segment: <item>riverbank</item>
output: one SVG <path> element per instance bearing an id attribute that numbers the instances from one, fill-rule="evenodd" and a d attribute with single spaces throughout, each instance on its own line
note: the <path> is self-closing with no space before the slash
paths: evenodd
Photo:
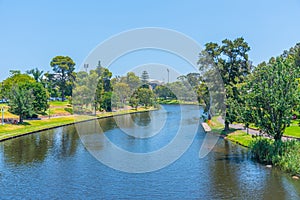
<path id="1" fill-rule="evenodd" d="M 247 134 L 245 131 L 236 129 L 231 127 L 229 131 L 225 133 L 223 130 L 224 128 L 224 124 L 219 121 L 218 116 L 214 116 L 208 125 L 210 126 L 212 132 L 220 134 L 223 138 L 231 141 L 245 147 L 249 147 L 250 143 L 255 140 L 254 139 L 252 136 L 252 135 Z"/>
<path id="2" fill-rule="evenodd" d="M 171 100 L 165 99 L 167 100 L 162 99 L 158 99 L 157 98 L 156 103 L 160 104 L 171 105 L 176 105 L 180 104 L 187 105 L 199 105 L 199 103 L 195 101 L 189 101 L 177 100 L 173 99 L 175 100 Z"/>
<path id="3" fill-rule="evenodd" d="M 300 175 L 300 151 L 299 153 L 300 145 L 299 138 L 292 137 L 288 136 L 284 136 L 282 140 L 283 142 L 277 142 L 270 138 L 264 135 L 261 137 L 257 137 L 259 130 L 253 129 L 249 129 L 247 135 L 247 130 L 244 130 L 241 125 L 237 124 L 231 125 L 229 131 L 225 132 L 223 130 L 224 126 L 221 122 L 220 117 L 213 117 L 210 123 L 210 126 L 213 132 L 218 133 L 227 140 L 229 140 L 242 146 L 247 147 L 251 149 L 252 155 L 257 161 L 267 166 L 271 166 L 273 165 L 286 172 L 292 175 L 293 179 L 299 179 Z"/>
<path id="4" fill-rule="evenodd" d="M 147 109 L 142 107 L 135 110 L 136 109 L 125 110 L 121 110 L 114 112 L 110 112 L 97 114 L 97 116 L 87 116 L 75 115 L 63 116 L 47 119 L 49 118 L 47 118 L 40 120 L 25 120 L 23 124 L 6 124 L 2 126 L 0 126 L 0 142 L 3 141 L 14 138 L 43 131 L 60 127 L 70 125 L 87 121 L 115 116 L 135 113 L 146 112 L 155 110 L 157 109 L 152 107 Z"/>

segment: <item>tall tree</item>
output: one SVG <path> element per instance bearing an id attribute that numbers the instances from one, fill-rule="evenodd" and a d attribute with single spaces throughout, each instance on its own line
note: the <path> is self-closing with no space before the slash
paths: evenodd
<path id="1" fill-rule="evenodd" d="M 95 95 L 95 108 L 99 109 L 97 110 L 101 110 L 103 109 L 107 111 L 107 112 L 111 112 L 112 110 L 111 103 L 112 93 L 113 87 L 112 89 L 111 81 L 112 73 L 106 68 L 99 66 L 96 69 L 96 71 L 100 76 L 98 81 L 96 90 Z"/>
<path id="2" fill-rule="evenodd" d="M 198 63 L 201 71 L 211 63 L 217 68 L 223 80 L 226 91 L 226 101 L 225 126 L 224 130 L 229 130 L 229 124 L 236 120 L 236 112 L 232 102 L 240 101 L 238 91 L 236 85 L 243 82 L 246 76 L 250 73 L 251 69 L 251 64 L 248 59 L 248 52 L 250 48 L 243 38 L 238 38 L 232 41 L 227 39 L 222 41 L 222 45 L 220 46 L 216 43 L 207 43 L 204 50 L 200 53 L 200 57 Z"/>
<path id="3" fill-rule="evenodd" d="M 68 89 L 68 88 L 72 87 L 74 81 L 76 76 L 75 71 L 74 73 L 75 67 L 75 63 L 70 57 L 66 56 L 56 56 L 51 60 L 50 65 L 55 73 L 56 73 L 57 84 L 59 87 L 61 92 L 62 100 L 63 102 L 65 99 L 65 93 Z"/>
<path id="4" fill-rule="evenodd" d="M 270 60 L 268 64 L 257 67 L 251 76 L 247 87 L 248 94 L 246 95 L 247 103 L 250 107 L 252 111 L 252 117 L 257 127 L 258 127 L 264 132 L 274 137 L 275 141 L 280 141 L 285 129 L 289 124 L 291 119 L 291 115 L 294 108 L 300 103 L 299 99 L 300 95 L 298 89 L 299 68 L 295 66 L 294 60 L 288 59 L 284 59 L 279 57 L 274 60 Z"/>
<path id="5" fill-rule="evenodd" d="M 147 88 L 148 86 L 149 88 L 148 82 L 149 84 L 149 75 L 147 71 L 143 71 L 141 77 L 141 81 L 143 85 L 143 87 Z"/>

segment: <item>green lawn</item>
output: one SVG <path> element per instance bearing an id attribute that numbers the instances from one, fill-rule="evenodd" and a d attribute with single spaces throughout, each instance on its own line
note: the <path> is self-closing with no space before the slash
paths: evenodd
<path id="1" fill-rule="evenodd" d="M 218 116 L 214 117 L 213 117 L 210 124 L 209 125 L 214 133 L 218 133 L 222 135 L 226 135 L 226 138 L 231 141 L 239 144 L 243 146 L 248 147 L 251 142 L 252 141 L 253 141 L 252 135 L 248 135 L 248 134 L 240 130 L 236 130 L 231 128 L 228 132 L 224 132 L 223 129 L 224 129 L 224 125 L 217 120 Z"/>
<path id="2" fill-rule="evenodd" d="M 0 124 L 0 141 L 6 139 L 25 134 L 41 130 L 46 129 L 52 128 L 64 125 L 71 124 L 75 122 L 78 122 L 96 118 L 93 116 L 65 116 L 63 117 L 53 118 L 49 119 L 37 120 L 25 120 L 23 124 L 14 125 L 10 124 L 6 124 L 2 126 Z M 140 108 L 137 110 L 121 110 L 116 112 L 102 113 L 97 115 L 99 118 L 131 113 L 147 111 L 151 110 L 155 110 L 154 108 L 150 108 L 146 109 L 144 108 Z"/>
<path id="3" fill-rule="evenodd" d="M 291 127 L 286 128 L 286 131 L 285 129 L 284 135 L 289 136 L 296 137 L 300 137 L 300 127 L 298 126 L 299 127 L 293 126 L 289 126 Z"/>
<path id="4" fill-rule="evenodd" d="M 69 102 L 67 101 L 61 102 L 63 101 L 50 101 L 50 106 L 68 106 L 69 104 Z"/>

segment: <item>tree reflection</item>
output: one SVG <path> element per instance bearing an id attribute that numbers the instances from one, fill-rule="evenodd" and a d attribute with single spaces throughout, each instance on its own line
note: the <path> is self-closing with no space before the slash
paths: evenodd
<path id="1" fill-rule="evenodd" d="M 134 121 L 136 125 L 141 126 L 145 126 L 149 125 L 151 121 L 150 112 L 145 112 L 141 113 L 137 113 L 133 115 L 131 115 L 132 120 Z"/>
<path id="2" fill-rule="evenodd" d="M 5 159 L 7 162 L 17 164 L 15 165 L 28 164 L 34 162 L 41 162 L 45 160 L 49 147 L 50 149 L 53 145 L 53 130 L 48 131 L 38 134 L 33 134 L 26 136 L 10 140 L 5 142 L 4 145 L 4 155 Z"/>

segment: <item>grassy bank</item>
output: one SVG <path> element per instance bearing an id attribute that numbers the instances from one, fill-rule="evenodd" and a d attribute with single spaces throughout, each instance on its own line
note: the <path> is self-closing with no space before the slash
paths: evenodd
<path id="1" fill-rule="evenodd" d="M 61 117 L 39 120 L 25 120 L 23 124 L 19 124 L 15 125 L 11 124 L 6 124 L 2 126 L 0 126 L 0 141 L 1 141 L 27 134 L 40 131 L 71 124 L 82 121 L 94 119 L 96 117 L 92 116 L 61 116 Z M 154 110 L 154 108 L 149 108 L 147 109 L 143 108 L 139 108 L 136 110 L 133 109 L 129 110 L 122 110 L 115 112 L 102 113 L 97 115 L 98 118 L 110 117 L 111 116 L 127 114 L 139 112 L 143 112 L 147 111 Z"/>
<path id="2" fill-rule="evenodd" d="M 199 103 L 197 102 L 186 101 L 178 100 L 170 100 L 158 99 L 157 98 L 156 103 L 161 104 L 165 104 L 169 105 L 176 104 L 174 105 L 179 104 L 183 104 L 192 105 L 196 105 Z"/>
<path id="3" fill-rule="evenodd" d="M 265 164 L 271 164 L 292 175 L 300 176 L 300 142 L 296 141 L 279 142 L 275 142 L 273 139 L 269 139 L 261 137 L 253 137 L 244 132 L 240 130 L 231 129 L 227 132 L 223 132 L 224 125 L 220 123 L 217 119 L 219 117 L 213 117 L 210 124 L 209 124 L 213 132 L 219 133 L 225 136 L 225 138 L 231 141 L 246 147 L 250 148 L 253 158 L 259 162 Z M 290 127 L 286 130 L 285 135 L 291 135 L 299 138 L 299 129 L 298 122 L 295 121 Z"/>
<path id="4" fill-rule="evenodd" d="M 252 135 L 248 135 L 248 134 L 240 130 L 232 129 L 232 127 L 229 131 L 225 132 L 223 131 L 224 127 L 224 124 L 220 123 L 217 119 L 219 117 L 213 117 L 210 124 L 209 122 L 209 124 L 212 130 L 212 132 L 219 133 L 219 134 L 224 136 L 227 139 L 235 143 L 239 144 L 243 146 L 248 147 L 253 140 Z"/>

